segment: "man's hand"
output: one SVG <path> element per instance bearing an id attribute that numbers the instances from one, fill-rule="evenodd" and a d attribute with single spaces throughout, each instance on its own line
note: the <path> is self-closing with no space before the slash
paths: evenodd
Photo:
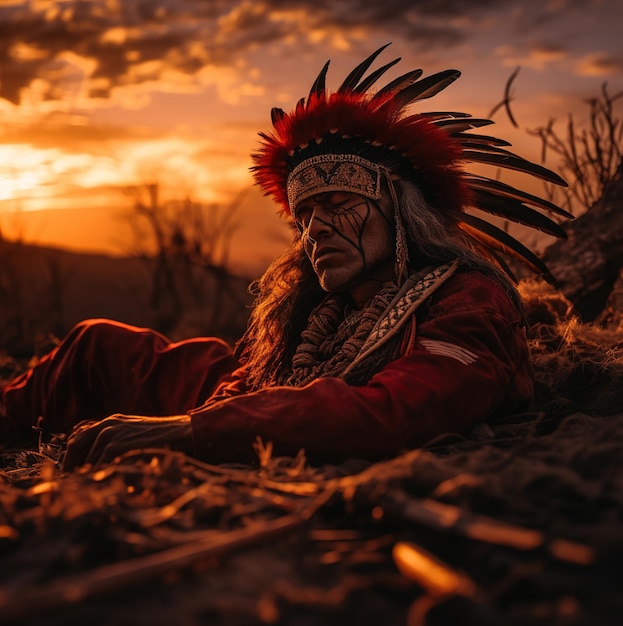
<path id="1" fill-rule="evenodd" d="M 63 470 L 70 471 L 83 464 L 88 463 L 95 465 L 101 462 L 109 462 L 122 453 L 135 449 L 159 447 L 166 447 L 188 453 L 193 453 L 194 449 L 190 416 L 151 417 L 122 415 L 118 414 L 97 422 L 84 422 L 75 426 L 68 439 L 66 453 L 63 462 Z"/>

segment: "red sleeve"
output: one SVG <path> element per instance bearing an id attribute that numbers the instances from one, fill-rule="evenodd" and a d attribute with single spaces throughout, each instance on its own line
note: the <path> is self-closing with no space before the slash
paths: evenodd
<path id="1" fill-rule="evenodd" d="M 453 277 L 434 295 L 425 319 L 419 324 L 414 352 L 390 363 L 364 386 L 352 386 L 338 378 L 330 377 L 318 379 L 304 387 L 274 387 L 209 403 L 191 412 L 197 455 L 212 462 L 254 460 L 252 445 L 257 436 L 272 442 L 277 455 L 293 455 L 302 447 L 310 459 L 341 460 L 350 457 L 378 459 L 421 444 L 444 432 L 460 432 L 500 410 L 509 410 L 531 399 L 532 380 L 528 349 L 520 315 L 502 288 L 492 280 L 474 272 Z"/>

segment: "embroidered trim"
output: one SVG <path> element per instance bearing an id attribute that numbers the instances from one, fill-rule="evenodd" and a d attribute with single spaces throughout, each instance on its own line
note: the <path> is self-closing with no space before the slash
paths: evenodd
<path id="1" fill-rule="evenodd" d="M 452 263 L 437 267 L 423 276 L 416 274 L 412 276 L 406 281 L 401 290 L 379 318 L 363 345 L 358 355 L 341 374 L 342 377 L 358 365 L 372 353 L 382 346 L 401 329 L 404 324 L 409 321 L 419 306 L 450 277 L 455 273 L 459 265 L 458 260 Z"/>
<path id="2" fill-rule="evenodd" d="M 381 170 L 380 166 L 368 160 L 353 154 L 322 154 L 305 160 L 296 167 L 288 176 L 287 185 L 288 202 L 291 210 L 301 201 L 316 194 L 331 191 L 343 191 L 356 193 L 375 200 L 381 199 Z"/>
<path id="3" fill-rule="evenodd" d="M 465 365 L 469 365 L 473 363 L 478 359 L 478 355 L 465 348 L 444 341 L 428 339 L 421 339 L 420 342 L 427 352 L 431 354 L 450 357 L 460 362 Z"/>

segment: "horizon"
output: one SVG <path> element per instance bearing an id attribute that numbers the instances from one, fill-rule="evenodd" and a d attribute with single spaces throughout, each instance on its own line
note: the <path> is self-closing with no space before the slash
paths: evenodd
<path id="1" fill-rule="evenodd" d="M 459 81 L 416 110 L 461 110 L 483 118 L 501 101 L 508 78 L 517 67 L 521 68 L 514 82 L 511 107 L 520 128 L 514 128 L 503 109 L 496 112 L 491 134 L 510 140 L 516 153 L 538 162 L 541 144 L 526 131 L 543 126 L 553 117 L 563 129 L 568 113 L 581 123 L 587 119 L 586 99 L 598 96 L 605 82 L 613 94 L 623 89 L 623 55 L 618 32 L 623 6 L 611 0 L 528 1 L 518 6 L 504 1 L 490 7 L 472 3 L 423 3 L 415 7 L 406 0 L 393 0 L 380 6 L 363 0 L 350 0 L 333 7 L 297 0 L 284 9 L 278 0 L 249 3 L 237 0 L 220 0 L 209 5 L 192 0 L 156 0 L 146 7 L 132 0 L 123 3 L 61 0 L 24 2 L 7 0 L 0 7 L 0 117 L 0 228 L 9 237 L 15 221 L 27 241 L 120 255 L 113 210 L 130 208 L 122 190 L 129 185 L 159 182 L 166 198 L 227 205 L 251 184 L 249 155 L 257 144 L 257 131 L 270 130 L 270 108 L 277 105 L 289 111 L 310 86 L 326 59 L 331 59 L 327 85 L 334 90 L 349 70 L 380 45 L 393 41 L 374 66 L 402 57 L 387 79 L 420 66 L 426 75 L 454 66 L 463 73 Z M 241 225 L 232 242 L 232 265 L 262 267 L 288 243 L 287 230 L 274 205 L 256 190 L 249 194 L 238 215 Z"/>

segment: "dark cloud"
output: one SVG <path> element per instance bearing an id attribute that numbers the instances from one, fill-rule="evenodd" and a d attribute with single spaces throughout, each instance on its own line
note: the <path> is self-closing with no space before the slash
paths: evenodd
<path id="1" fill-rule="evenodd" d="M 0 7 L 0 97 L 19 104 L 24 89 L 36 84 L 40 97 L 50 100 L 61 100 L 77 89 L 93 98 L 109 98 L 112 88 L 157 81 L 166 69 L 191 77 L 207 65 L 227 65 L 259 46 L 288 39 L 304 46 L 311 29 L 338 28 L 347 39 L 351 29 L 373 29 L 388 32 L 388 38 L 406 38 L 414 49 L 456 46 L 470 36 L 469 20 L 477 20 L 490 11 L 502 12 L 505 6 L 516 6 L 508 0 L 384 0 L 377 2 L 365 0 L 32 0 Z M 531 8 L 530 19 L 534 19 L 543 2 L 526 2 Z M 73 63 L 66 56 L 71 51 Z"/>
<path id="2" fill-rule="evenodd" d="M 582 25 L 596 0 L 561 0 L 557 2 L 549 2 L 533 0 L 531 2 L 517 3 L 513 6 L 514 11 L 512 21 L 513 31 L 519 34 L 529 32 L 536 29 L 554 34 L 560 31 L 561 18 Z"/>
<path id="3" fill-rule="evenodd" d="M 269 0 L 265 3 L 269 12 L 297 8 L 308 11 L 307 25 L 318 29 L 335 27 L 342 29 L 360 28 L 373 29 L 379 32 L 386 31 L 390 37 L 405 37 L 416 47 L 454 46 L 464 40 L 465 34 L 459 27 L 453 25 L 447 20 L 443 23 L 442 18 L 456 17 L 465 13 L 476 13 L 495 3 L 486 1 L 471 3 L 467 0 L 421 0 L 417 2 L 410 0 L 385 0 L 377 2 L 366 0 L 319 0 L 315 2 L 300 0 L 292 2 L 288 0 Z"/>
<path id="4" fill-rule="evenodd" d="M 62 53 L 69 51 L 77 56 L 95 63 L 95 69 L 89 73 L 88 80 L 93 83 L 92 95 L 107 96 L 113 87 L 139 83 L 158 78 L 158 70 L 133 72 L 136 67 L 149 67 L 149 62 L 165 59 L 167 66 L 191 75 L 211 60 L 203 48 L 193 48 L 192 43 L 202 41 L 216 23 L 220 4 L 227 10 L 229 2 L 200 2 L 196 0 L 127 0 L 103 2 L 99 0 L 57 0 L 0 7 L 0 97 L 15 103 L 20 102 L 20 92 L 38 78 L 46 83 L 44 97 L 50 99 L 60 98 L 65 91 L 57 87 L 66 78 L 58 69 L 58 64 L 68 64 L 62 58 Z"/>

